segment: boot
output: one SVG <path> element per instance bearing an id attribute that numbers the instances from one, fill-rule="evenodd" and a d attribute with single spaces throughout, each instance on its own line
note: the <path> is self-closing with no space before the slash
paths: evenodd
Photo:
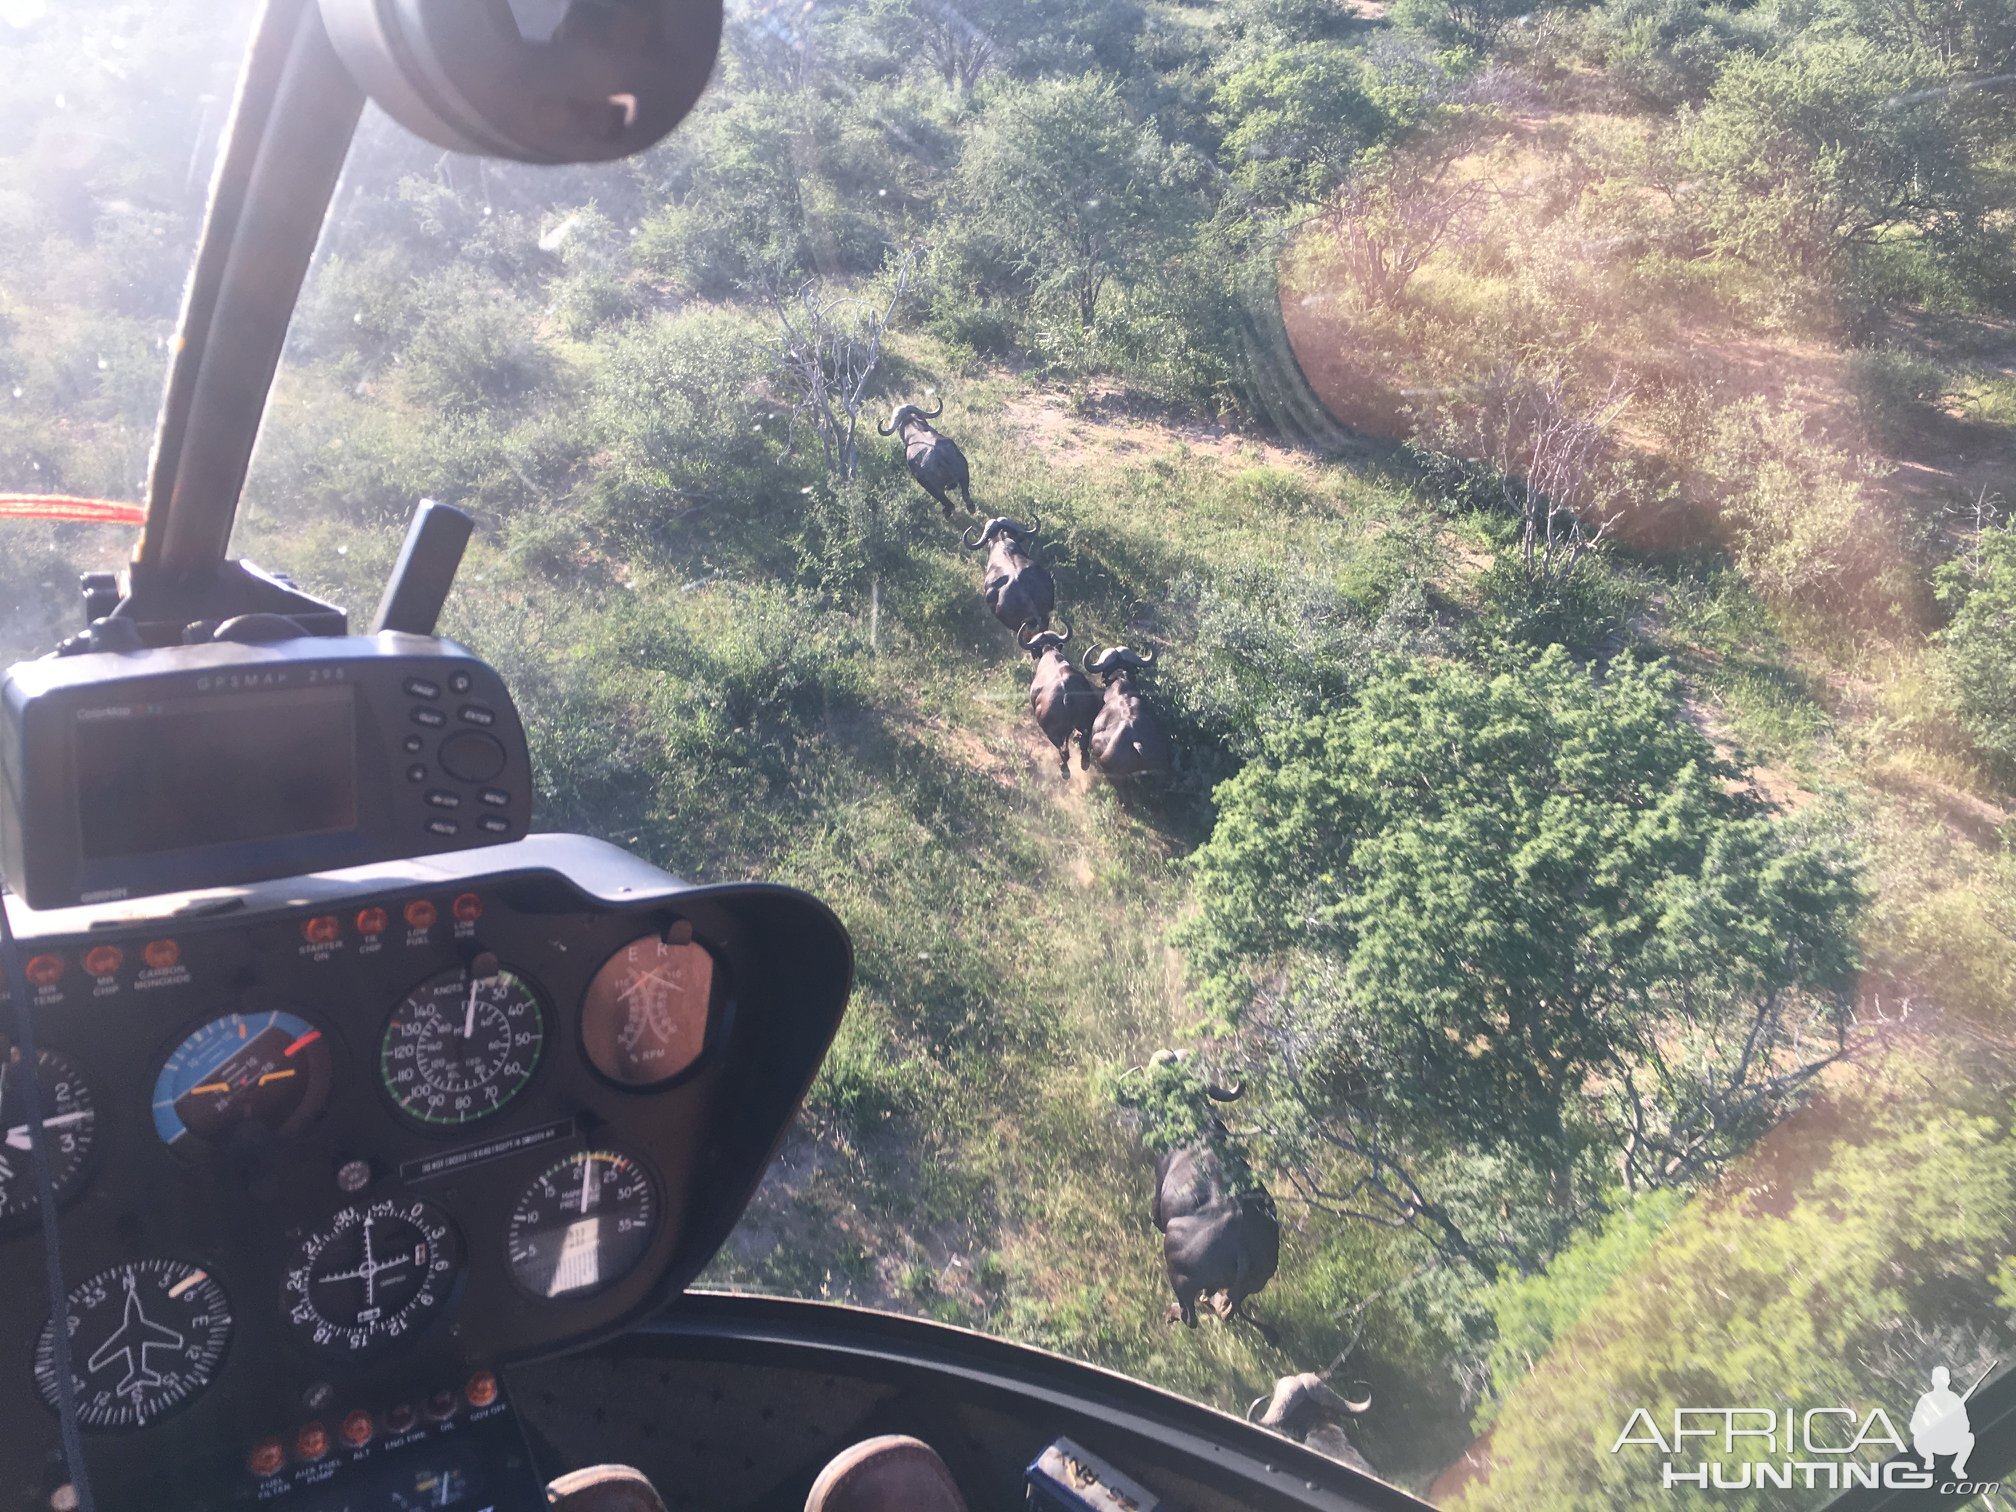
<path id="1" fill-rule="evenodd" d="M 638 1471 L 622 1465 L 590 1466 L 563 1476 L 548 1484 L 547 1491 L 554 1512 L 666 1512 L 665 1505 L 648 1480 Z"/>
<path id="2" fill-rule="evenodd" d="M 824 1468 L 808 1494 L 804 1512 L 967 1512 L 967 1505 L 943 1460 L 930 1447 L 914 1437 L 891 1435 L 866 1440 L 840 1453 Z"/>

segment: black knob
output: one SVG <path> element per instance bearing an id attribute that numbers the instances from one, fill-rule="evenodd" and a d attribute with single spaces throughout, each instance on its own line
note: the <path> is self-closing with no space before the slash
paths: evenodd
<path id="1" fill-rule="evenodd" d="M 496 777 L 505 767 L 507 758 L 504 747 L 493 736 L 479 731 L 465 730 L 450 736 L 441 745 L 438 758 L 441 768 L 451 776 L 463 782 L 486 782 Z"/>

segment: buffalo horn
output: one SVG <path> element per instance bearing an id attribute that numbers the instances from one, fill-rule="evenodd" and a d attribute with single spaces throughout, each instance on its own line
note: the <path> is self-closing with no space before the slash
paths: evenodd
<path id="1" fill-rule="evenodd" d="M 1207 1083 L 1205 1089 L 1207 1094 L 1212 1100 L 1225 1103 L 1235 1102 L 1243 1097 L 1245 1090 L 1243 1082 L 1228 1090 L 1216 1083 Z"/>
<path id="2" fill-rule="evenodd" d="M 887 423 L 878 422 L 876 427 L 878 435 L 887 436 L 894 433 L 895 427 L 893 415 L 891 422 Z M 896 413 L 900 414 L 900 408 Z"/>
<path id="3" fill-rule="evenodd" d="M 985 543 L 984 526 L 976 526 L 963 533 L 961 537 L 962 544 L 967 550 L 978 550 Z M 975 538 L 969 539 L 968 536 L 974 536 L 976 532 L 984 532 Z"/>
<path id="4" fill-rule="evenodd" d="M 937 407 L 929 412 L 925 412 L 919 408 L 918 413 L 926 418 L 935 418 L 942 414 L 944 403 L 943 397 L 939 396 Z"/>
<path id="5" fill-rule="evenodd" d="M 1098 675 L 1101 669 L 1095 665 L 1095 661 L 1102 661 L 1104 657 L 1095 657 L 1099 643 L 1095 643 L 1088 645 L 1081 659 L 1081 665 L 1084 671 L 1090 675 Z"/>
<path id="6" fill-rule="evenodd" d="M 1246 1419 L 1249 1423 L 1257 1421 L 1257 1413 L 1262 1406 L 1271 1402 L 1271 1394 L 1259 1397 L 1253 1400 L 1246 1411 Z"/>
<path id="7" fill-rule="evenodd" d="M 1036 628 L 1032 622 L 1024 621 L 1016 633 L 1017 642 L 1020 647 L 1026 650 L 1032 649 L 1032 639 Z"/>

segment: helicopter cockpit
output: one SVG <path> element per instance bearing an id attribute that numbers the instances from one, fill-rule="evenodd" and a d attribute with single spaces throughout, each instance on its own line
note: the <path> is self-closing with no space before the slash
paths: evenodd
<path id="1" fill-rule="evenodd" d="M 1023 1504 L 1026 1467 L 1066 1440 L 1172 1508 L 1419 1506 L 1411 1497 L 1298 1444 L 1114 1374 L 944 1325 L 810 1302 L 685 1292 L 734 1226 L 809 1086 L 846 1009 L 852 964 L 847 930 L 815 897 L 769 883 L 690 885 L 599 839 L 538 830 L 529 745 L 507 685 L 479 654 L 434 633 L 471 525 L 456 510 L 423 505 L 368 632 L 352 634 L 348 613 L 225 553 L 241 485 L 302 277 L 366 96 L 428 141 L 529 162 L 599 162 L 637 151 L 670 132 L 704 87 L 721 33 L 720 0 L 433 5 L 421 0 L 270 0 L 245 65 L 173 356 L 140 546 L 126 572 L 86 577 L 86 630 L 5 678 L 0 858 L 12 894 L 0 919 L 12 1008 L 0 1092 L 0 1250 L 10 1279 L 0 1312 L 0 1504 L 14 1512 L 273 1506 L 307 1512 L 540 1508 L 553 1475 L 600 1460 L 637 1465 L 675 1507 L 795 1508 L 827 1456 L 865 1433 L 913 1432 L 937 1445 L 976 1508 Z"/>

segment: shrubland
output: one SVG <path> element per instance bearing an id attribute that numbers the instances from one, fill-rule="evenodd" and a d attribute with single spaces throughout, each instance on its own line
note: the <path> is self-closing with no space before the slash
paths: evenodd
<path id="1" fill-rule="evenodd" d="M 239 548 L 357 609 L 373 600 L 417 497 L 457 503 L 480 522 L 448 626 L 505 672 L 534 732 L 541 823 L 607 835 L 688 876 L 775 876 L 826 896 L 856 937 L 858 993 L 802 1121 L 712 1280 L 907 1308 L 1063 1349 L 1235 1408 L 1284 1371 L 1335 1366 L 1374 1384 L 1376 1409 L 1353 1430 L 1385 1474 L 1476 1506 L 1620 1506 L 1657 1495 L 1599 1452 L 1637 1399 L 1889 1401 L 1932 1362 L 1959 1366 L 2006 1338 L 2016 1201 L 2007 1189 L 2012 623 L 2016 556 L 1996 482 L 2016 451 L 2009 368 L 2011 112 L 1997 71 L 2016 22 L 2008 3 L 1456 3 L 834 0 L 737 9 L 714 91 L 673 139 L 614 169 L 533 171 L 440 156 L 368 117 L 292 336 L 247 496 Z M 62 78 L 60 105 L 0 105 L 0 483 L 132 497 L 244 8 L 115 4 L 0 28 L 22 77 Z M 929 393 L 970 458 L 983 511 L 1035 517 L 1076 639 L 1159 649 L 1149 688 L 1182 753 L 1176 773 L 1127 788 L 1055 772 L 1025 713 L 1028 662 L 979 604 L 976 565 L 867 423 Z M 1284 1264 L 1256 1305 L 1281 1335 L 1167 1329 L 1148 1194 L 1153 1151 L 1200 1132 L 1202 1077 L 1246 1077 L 1222 1135 L 1281 1200 Z M 67 627 L 69 573 L 112 564 L 121 543 L 75 527 L 19 526 L 0 568 L 9 649 L 39 651 Z M 850 453 L 824 443 L 804 402 L 806 323 L 825 310 L 824 350 L 861 360 L 865 310 L 885 314 Z M 1485 1429 L 1482 1463 L 1436 1478 Z"/>

